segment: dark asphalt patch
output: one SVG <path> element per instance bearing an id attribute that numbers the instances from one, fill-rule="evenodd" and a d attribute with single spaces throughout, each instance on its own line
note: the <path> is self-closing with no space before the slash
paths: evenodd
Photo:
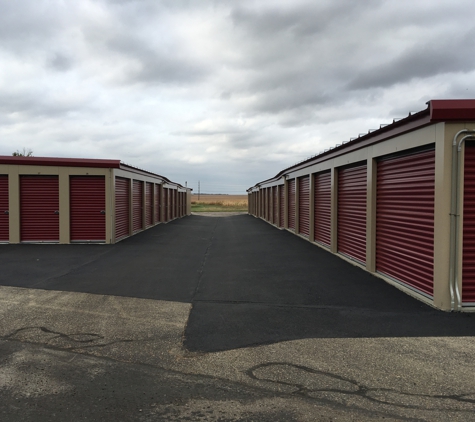
<path id="1" fill-rule="evenodd" d="M 416 313 L 386 312 L 369 309 L 341 307 L 306 307 L 243 303 L 223 303 L 195 302 L 187 326 L 184 344 L 187 350 L 197 352 L 214 352 L 308 338 L 358 338 L 405 337 L 475 336 L 475 318 L 471 315 L 449 314 L 430 309 Z"/>
<path id="2" fill-rule="evenodd" d="M 113 245 L 6 245 L 0 248 L 0 261 L 2 269 L 0 276 L 0 285 L 110 295 L 185 302 L 191 302 L 200 275 L 199 273 L 216 219 L 185 218 L 168 223 L 156 226 Z"/>

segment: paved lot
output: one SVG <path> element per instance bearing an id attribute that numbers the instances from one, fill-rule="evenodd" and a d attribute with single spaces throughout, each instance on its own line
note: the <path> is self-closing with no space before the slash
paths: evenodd
<path id="1" fill-rule="evenodd" d="M 358 268 L 285 231 L 280 231 L 246 214 L 217 218 L 195 215 L 145 231 L 116 245 L 7 245 L 0 247 L 0 415 L 1 421 L 74 420 L 285 420 L 475 420 L 475 315 L 442 313 L 418 302 Z"/>

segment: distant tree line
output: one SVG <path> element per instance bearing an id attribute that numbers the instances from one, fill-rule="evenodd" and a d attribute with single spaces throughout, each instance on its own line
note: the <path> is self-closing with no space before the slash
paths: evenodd
<path id="1" fill-rule="evenodd" d="M 18 150 L 12 153 L 12 156 L 31 157 L 33 156 L 33 151 L 30 149 L 23 148 L 23 150 L 21 151 Z"/>

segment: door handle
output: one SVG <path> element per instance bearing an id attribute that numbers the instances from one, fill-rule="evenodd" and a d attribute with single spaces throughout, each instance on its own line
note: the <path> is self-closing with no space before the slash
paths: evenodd
<path id="1" fill-rule="evenodd" d="M 106 214 L 106 211 L 105 210 L 101 210 L 100 213 L 101 214 Z"/>
<path id="2" fill-rule="evenodd" d="M 9 211 L 7 209 L 6 211 L 5 209 L 4 214 L 9 215 Z"/>
<path id="3" fill-rule="evenodd" d="M 55 211 L 54 212 L 55 215 L 59 215 L 59 211 L 57 210 Z"/>

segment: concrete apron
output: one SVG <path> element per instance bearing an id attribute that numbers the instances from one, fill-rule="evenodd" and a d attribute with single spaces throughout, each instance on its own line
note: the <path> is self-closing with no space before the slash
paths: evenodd
<path id="1" fill-rule="evenodd" d="M 15 350 L 0 356 L 0 396 L 6 392 L 17 399 L 37 397 L 68 401 L 68 392 L 78 387 L 68 373 L 79 370 L 92 384 L 110 365 L 118 365 L 125 374 L 132 366 L 153 374 L 163 383 L 168 382 L 162 370 L 169 376 L 183 377 L 190 383 L 222 387 L 228 394 L 214 399 L 197 394 L 181 403 L 173 403 L 174 414 L 168 413 L 167 420 L 216 420 L 222 417 L 237 421 L 254 414 L 254 420 L 266 420 L 265 413 L 272 420 L 413 420 L 475 420 L 475 345 L 471 337 L 331 338 L 311 338 L 211 353 L 190 353 L 183 348 L 182 343 L 191 305 L 187 303 L 0 286 L 0 345 L 15 344 Z M 153 402 L 144 396 L 137 408 L 137 421 L 171 412 L 170 404 Z M 54 365 L 63 365 L 62 378 L 52 377 Z M 248 394 L 254 400 L 245 400 L 237 392 Z M 7 414 L 14 415 L 16 409 L 10 408 Z M 25 366 L 27 361 L 38 364 Z"/>

